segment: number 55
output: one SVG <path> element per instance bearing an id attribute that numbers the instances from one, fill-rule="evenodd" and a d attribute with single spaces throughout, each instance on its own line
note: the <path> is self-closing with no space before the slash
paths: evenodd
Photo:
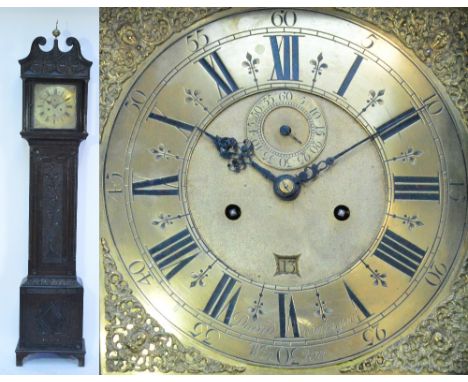
<path id="1" fill-rule="evenodd" d="M 202 48 L 208 44 L 209 40 L 208 36 L 202 33 L 203 29 L 199 29 L 192 33 L 188 35 L 187 34 L 186 40 L 187 46 L 190 51 L 194 52 L 201 48 Z"/>

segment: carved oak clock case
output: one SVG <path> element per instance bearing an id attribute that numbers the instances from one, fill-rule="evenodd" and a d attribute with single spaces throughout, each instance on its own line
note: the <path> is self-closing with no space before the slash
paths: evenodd
<path id="1" fill-rule="evenodd" d="M 101 330 L 103 372 L 278 373 L 399 372 L 465 372 L 463 337 L 463 292 L 467 210 L 466 189 L 466 89 L 462 88 L 464 49 L 460 34 L 467 13 L 455 10 L 202 9 L 107 9 L 101 11 L 102 188 L 101 197 L 103 316 Z"/>
<path id="2" fill-rule="evenodd" d="M 59 31 L 55 28 L 53 48 L 49 51 L 41 50 L 47 40 L 43 37 L 38 37 L 33 41 L 30 54 L 20 61 L 23 84 L 23 124 L 22 137 L 27 140 L 30 147 L 29 248 L 28 273 L 20 287 L 20 333 L 16 354 L 17 365 L 21 366 L 25 357 L 30 354 L 47 352 L 77 357 L 80 366 L 84 366 L 85 345 L 82 337 L 83 325 L 83 286 L 76 274 L 76 228 L 77 194 L 78 148 L 82 140 L 86 138 L 87 87 L 91 63 L 82 56 L 79 41 L 71 37 L 65 40 L 71 49 L 63 53 L 59 48 L 58 41 Z"/>

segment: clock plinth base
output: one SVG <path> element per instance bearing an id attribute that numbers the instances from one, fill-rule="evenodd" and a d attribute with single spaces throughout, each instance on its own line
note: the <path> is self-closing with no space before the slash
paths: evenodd
<path id="1" fill-rule="evenodd" d="M 75 357 L 78 361 L 78 367 L 84 367 L 85 363 L 85 354 L 86 352 L 84 339 L 81 339 L 80 349 L 71 349 L 60 347 L 59 346 L 55 347 L 49 346 L 45 348 L 39 347 L 29 347 L 27 348 L 23 347 L 18 343 L 16 350 L 16 366 L 23 366 L 23 359 L 29 355 L 41 353 L 51 353 L 59 355 L 65 357 Z"/>
<path id="2" fill-rule="evenodd" d="M 20 336 L 16 352 L 16 360 L 17 366 L 22 366 L 24 357 L 30 354 L 39 353 L 53 353 L 61 355 L 75 356 L 79 362 L 79 366 L 84 366 L 85 345 L 82 337 L 83 295 L 83 287 L 80 279 L 75 277 L 44 276 L 30 277 L 24 279 L 20 288 Z"/>

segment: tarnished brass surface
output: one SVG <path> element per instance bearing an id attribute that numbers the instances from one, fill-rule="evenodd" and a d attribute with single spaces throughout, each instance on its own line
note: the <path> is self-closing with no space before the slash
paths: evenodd
<path id="1" fill-rule="evenodd" d="M 34 96 L 33 100 L 34 106 L 33 128 L 63 129 L 74 129 L 76 125 L 76 109 L 77 105 L 76 92 L 76 87 L 73 85 L 60 84 L 62 85 L 38 84 L 34 87 Z"/>
<path id="2" fill-rule="evenodd" d="M 374 346 L 379 341 L 385 339 L 387 332 L 375 322 L 362 331 L 362 337 L 377 353 L 367 359 L 364 350 L 356 351 L 356 356 L 318 368 L 298 368 L 288 363 L 268 368 L 244 364 L 203 346 L 198 351 L 192 347 L 197 341 L 179 342 L 180 336 L 175 333 L 168 334 L 164 329 L 173 324 L 169 309 L 161 316 L 154 311 L 153 304 L 163 296 L 138 290 L 135 295 L 126 280 L 133 273 L 131 285 L 147 276 L 147 269 L 139 267 L 138 253 L 126 253 L 127 265 L 122 264 L 121 259 L 108 244 L 111 237 L 107 227 L 108 216 L 102 212 L 103 269 L 101 287 L 106 293 L 102 306 L 106 320 L 101 319 L 101 358 L 104 372 L 154 371 L 199 373 L 238 372 L 260 373 L 297 372 L 329 373 L 348 372 L 431 372 L 464 373 L 467 363 L 465 326 L 466 322 L 466 274 L 462 273 L 450 290 L 449 285 L 461 268 L 466 249 L 466 231 L 457 258 L 445 261 L 453 262 L 449 275 L 445 275 L 447 267 L 438 265 L 433 258 L 425 267 L 426 277 L 434 275 L 444 280 L 445 290 L 430 300 L 432 315 L 425 319 L 429 309 L 386 342 L 384 351 Z M 101 9 L 101 125 L 105 144 L 102 149 L 101 156 L 107 151 L 109 133 L 117 116 L 118 106 L 132 101 L 141 106 L 140 99 L 122 98 L 123 90 L 127 91 L 138 77 L 145 69 L 144 63 L 149 64 L 158 52 L 158 45 L 169 48 L 165 43 L 174 33 L 179 37 L 185 34 L 184 28 L 188 28 L 198 20 L 214 20 L 216 16 L 207 16 L 217 10 L 193 9 Z M 445 86 L 452 100 L 462 115 L 464 124 L 457 118 L 450 105 L 445 105 L 466 140 L 466 92 L 464 70 L 466 60 L 465 39 L 466 12 L 458 10 L 343 9 L 359 18 L 349 18 L 359 23 L 358 19 L 366 20 L 399 38 L 395 43 L 407 46 L 427 65 Z M 397 170 L 406 175 L 403 164 L 389 168 L 395 162 L 405 159 L 409 164 L 419 160 L 423 152 L 434 153 L 440 149 L 438 141 L 433 147 L 428 141 L 417 148 L 409 147 L 400 157 L 386 158 L 378 145 L 368 145 L 363 155 L 373 159 L 366 162 L 380 165 L 362 169 L 363 181 L 375 188 L 382 199 L 363 194 L 354 194 L 355 200 L 369 200 L 368 209 L 375 214 L 374 220 L 362 217 L 361 230 L 355 230 L 352 236 L 344 237 L 347 242 L 354 240 L 352 255 L 357 256 L 365 252 L 371 237 L 380 237 L 389 220 L 400 221 L 401 227 L 410 230 L 433 224 L 417 215 L 407 216 L 406 211 L 391 207 L 384 195 L 391 179 L 388 174 Z M 224 228 L 204 225 L 212 211 L 204 209 L 204 189 L 189 187 L 204 175 L 211 162 L 220 161 L 211 153 L 207 156 L 199 154 L 209 152 L 208 146 L 199 138 L 189 141 L 190 163 L 183 166 L 186 195 L 181 195 L 188 209 L 179 213 L 191 214 L 195 226 L 200 227 L 200 234 L 213 248 L 214 253 L 255 284 L 255 274 L 249 275 L 248 262 L 241 256 L 236 262 L 231 255 L 238 247 L 253 245 L 246 240 L 229 247 L 228 235 L 217 244 L 216 236 L 228 233 Z M 298 283 L 317 290 L 347 274 L 349 266 L 354 269 L 356 258 L 347 259 L 349 263 L 334 259 L 320 271 L 304 268 L 300 255 L 295 260 L 295 265 L 300 271 L 283 272 L 279 290 L 293 290 L 298 278 L 303 276 L 309 281 Z M 242 139 L 239 129 L 223 129 L 223 118 L 241 121 L 260 96 L 253 93 L 237 103 L 228 103 L 216 113 L 216 119 L 204 126 L 208 131 L 221 132 Z M 427 218 L 437 220 L 437 215 L 441 214 L 441 227 L 444 228 L 448 205 L 456 203 L 466 211 L 466 198 L 459 189 L 452 189 L 444 184 L 442 188 L 445 212 L 430 208 L 423 211 Z M 278 254 L 271 253 L 271 260 L 263 260 L 259 272 L 264 280 L 271 276 L 270 284 L 274 284 Z M 102 174 L 104 183 L 116 178 L 107 185 L 107 190 L 122 192 L 125 183 L 120 183 L 119 174 L 107 172 Z M 153 152 L 156 157 L 177 162 L 177 151 L 160 144 Z M 369 107 L 387 102 L 398 102 L 396 98 L 389 101 L 381 90 L 376 89 L 369 92 Z M 318 70 L 329 70 L 327 59 L 320 55 L 314 59 L 316 74 L 313 78 L 312 89 L 319 83 Z M 197 339 L 203 334 L 209 342 L 209 331 L 216 328 L 194 321 L 192 336 Z M 186 102 L 190 102 L 204 110 L 206 101 L 192 89 L 186 89 Z M 321 102 L 325 115 L 339 115 L 341 111 L 336 105 L 316 96 L 315 102 Z M 223 179 L 221 183 L 226 185 L 226 193 L 234 195 L 240 191 L 235 183 L 229 187 L 231 177 L 216 172 L 215 179 Z M 316 243 L 321 247 L 320 254 L 334 246 L 340 247 L 339 241 L 332 242 L 326 236 Z M 348 132 L 345 141 L 351 143 L 360 137 L 369 126 L 364 125 L 364 129 L 356 129 Z M 317 292 L 318 310 L 323 319 L 334 310 L 326 306 Z M 340 146 L 331 136 L 322 156 L 332 155 Z M 152 224 L 160 227 L 172 225 L 172 220 L 162 212 Z M 367 50 L 381 35 L 376 31 L 360 42 Z M 376 285 L 386 288 L 387 276 L 372 269 Z M 254 64 L 259 64 L 252 55 L 247 55 L 245 68 L 255 73 Z M 263 191 L 250 201 L 253 205 L 263 199 L 275 197 Z M 207 177 L 205 187 L 211 197 L 216 198 L 219 194 L 210 192 L 216 185 L 210 184 Z M 349 161 L 342 165 L 344 173 L 352 171 L 354 165 Z M 345 179 L 332 185 L 342 188 L 350 185 L 349 180 Z M 435 158 L 434 163 L 422 167 L 421 172 L 425 174 L 435 166 Z M 278 357 L 293 358 L 285 346 L 285 353 L 277 352 Z M 258 174 L 249 174 L 245 184 L 253 183 Z M 366 291 L 366 284 L 361 281 L 354 290 Z M 256 229 L 254 222 L 247 221 L 246 230 Z M 297 256 L 299 252 L 294 247 L 290 253 L 280 255 Z M 326 213 L 327 209 L 322 205 L 314 214 Z M 360 321 L 351 310 L 347 314 L 352 320 Z M 346 17 L 345 13 L 326 11 L 339 17 Z M 257 225 L 267 231 L 268 222 Z M 350 115 L 345 113 L 340 121 L 347 121 Z M 395 145 L 394 155 L 404 147 Z M 442 156 L 442 173 L 447 159 Z M 453 158 L 448 157 L 448 166 L 453 166 Z M 438 225 L 434 225 L 431 235 L 435 235 Z M 435 84 L 435 88 L 443 95 L 444 91 Z M 442 140 L 454 139 L 442 134 Z M 262 350 L 258 348 L 253 352 L 258 356 Z M 153 331 L 164 334 L 155 338 Z M 125 250 L 130 251 L 131 245 L 125 245 Z M 168 92 L 169 97 L 175 97 L 175 93 Z M 164 205 L 175 207 L 170 201 Z M 461 230 L 450 225 L 450 230 Z M 448 179 L 447 184 L 458 180 Z M 459 223 L 465 224 L 464 220 L 458 218 Z M 265 242 L 275 243 L 273 238 Z M 418 232 L 415 237 L 423 239 Z M 140 210 L 140 217 L 146 213 Z M 406 70 L 403 65 L 398 70 Z"/>

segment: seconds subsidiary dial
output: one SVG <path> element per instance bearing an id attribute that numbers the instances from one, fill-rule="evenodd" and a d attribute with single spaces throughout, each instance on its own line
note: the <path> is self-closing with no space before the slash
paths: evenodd
<path id="1" fill-rule="evenodd" d="M 106 227 L 105 232 L 146 308 L 187 346 L 195 346 L 227 363 L 242 365 L 252 372 L 263 372 L 268 368 L 309 368 L 337 364 L 357 357 L 398 337 L 429 308 L 467 247 L 463 227 L 466 217 L 466 199 L 450 197 L 466 187 L 466 170 L 462 144 L 466 137 L 445 93 L 409 53 L 366 25 L 344 19 L 340 14 L 303 10 L 233 10 L 214 16 L 175 39 L 154 55 L 128 88 L 111 128 L 104 134 L 103 191 Z"/>

